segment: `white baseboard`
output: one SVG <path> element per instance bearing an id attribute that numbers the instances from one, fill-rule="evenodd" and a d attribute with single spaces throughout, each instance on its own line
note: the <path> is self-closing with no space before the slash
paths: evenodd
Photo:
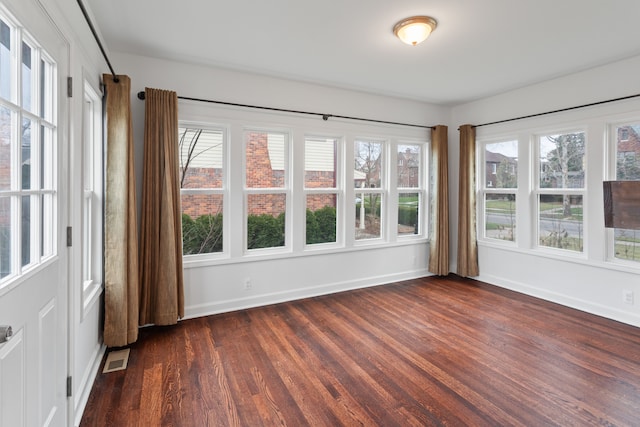
<path id="1" fill-rule="evenodd" d="M 98 373 L 103 358 L 107 348 L 104 344 L 100 344 L 96 348 L 92 357 L 92 362 L 88 364 L 88 368 L 83 376 L 74 393 L 77 397 L 75 400 L 74 411 L 74 426 L 79 426 L 94 383 L 94 381 Z"/>
<path id="2" fill-rule="evenodd" d="M 490 284 L 555 303 L 606 318 L 634 326 L 640 327 L 640 314 L 631 313 L 577 298 L 554 292 L 517 281 L 505 279 L 497 276 L 480 274 L 476 279 Z"/>
<path id="3" fill-rule="evenodd" d="M 351 290 L 375 286 L 406 280 L 414 279 L 431 275 L 426 269 L 421 269 L 403 273 L 372 277 L 350 281 L 338 282 L 312 287 L 294 289 L 285 291 L 227 300 L 221 301 L 214 301 L 185 307 L 185 319 L 193 318 L 251 308 L 329 294 Z"/>

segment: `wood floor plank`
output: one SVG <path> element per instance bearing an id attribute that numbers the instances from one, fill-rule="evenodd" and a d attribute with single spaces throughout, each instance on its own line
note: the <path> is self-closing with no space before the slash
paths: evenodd
<path id="1" fill-rule="evenodd" d="M 177 326 L 142 328 L 138 343 L 132 345 L 128 370 L 99 375 L 91 392 L 81 426 L 417 426 L 457 425 L 490 426 L 593 425 L 640 426 L 640 329 L 469 279 L 454 276 L 425 278 L 180 322 Z"/>

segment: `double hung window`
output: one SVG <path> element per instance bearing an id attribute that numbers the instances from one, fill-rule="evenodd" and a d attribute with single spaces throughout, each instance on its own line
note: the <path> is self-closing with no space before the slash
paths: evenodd
<path id="1" fill-rule="evenodd" d="M 385 185 L 384 154 L 387 144 L 383 141 L 364 139 L 359 139 L 354 141 L 354 157 L 355 163 L 354 178 L 356 214 L 355 223 L 355 240 L 364 240 L 381 238 L 383 234 L 383 225 L 386 220 L 385 215 L 385 198 L 386 190 Z"/>
<path id="2" fill-rule="evenodd" d="M 179 155 L 180 167 L 179 174 L 181 193 L 181 202 L 183 237 L 183 254 L 188 255 L 218 253 L 223 251 L 223 210 L 225 199 L 226 178 L 225 174 L 224 159 L 226 135 L 226 129 L 222 128 L 185 125 L 179 128 Z"/>
<path id="3" fill-rule="evenodd" d="M 538 173 L 537 194 L 538 245 L 541 247 L 556 248 L 569 251 L 584 252 L 584 242 L 583 203 L 585 195 L 585 152 L 586 136 L 585 132 L 580 130 L 572 132 L 542 135 L 537 138 L 537 169 Z"/>
<path id="4" fill-rule="evenodd" d="M 518 185 L 518 140 L 505 140 L 507 141 L 491 142 L 480 145 L 484 148 L 480 153 L 481 162 L 479 169 L 481 173 L 480 180 L 480 204 L 483 208 L 482 222 L 484 226 L 482 230 L 484 238 L 515 242 L 516 238 L 516 200 Z"/>
<path id="5" fill-rule="evenodd" d="M 340 191 L 340 183 L 338 175 L 338 167 L 340 163 L 338 157 L 338 146 L 340 142 L 337 138 L 329 137 L 316 137 L 306 136 L 305 141 L 305 157 L 304 188 L 306 203 L 306 224 L 305 241 L 307 245 L 337 242 L 338 210 L 338 202 Z"/>
<path id="6" fill-rule="evenodd" d="M 632 123 L 614 126 L 612 134 L 612 142 L 615 148 L 615 179 L 623 181 L 640 181 L 640 123 Z M 617 228 L 613 230 L 613 254 L 616 259 L 628 261 L 640 261 L 640 230 L 624 229 Z"/>
<path id="7" fill-rule="evenodd" d="M 282 132 L 255 130 L 245 130 L 244 134 L 245 160 L 245 191 L 246 233 L 246 250 L 286 247 L 286 215 L 289 196 L 288 160 L 289 134 Z"/>
<path id="8" fill-rule="evenodd" d="M 397 145 L 397 179 L 396 183 L 397 187 L 398 214 L 397 229 L 398 236 L 405 236 L 418 235 L 422 233 L 422 216 L 426 195 L 423 176 L 424 172 L 424 157 L 423 149 L 424 145 L 420 144 L 406 143 L 401 143 Z"/>

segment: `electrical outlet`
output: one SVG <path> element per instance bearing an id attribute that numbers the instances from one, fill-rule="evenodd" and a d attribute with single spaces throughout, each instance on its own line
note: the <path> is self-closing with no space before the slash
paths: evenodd
<path id="1" fill-rule="evenodd" d="M 248 278 L 248 277 L 244 279 L 244 289 L 246 290 L 250 290 L 252 289 L 252 285 L 251 278 Z"/>
<path id="2" fill-rule="evenodd" d="M 632 305 L 634 302 L 634 294 L 632 290 L 623 290 L 623 299 L 624 303 Z"/>

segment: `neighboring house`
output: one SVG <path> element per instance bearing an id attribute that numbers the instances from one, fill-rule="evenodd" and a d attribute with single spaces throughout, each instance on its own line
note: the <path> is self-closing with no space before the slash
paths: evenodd
<path id="1" fill-rule="evenodd" d="M 420 153 L 413 152 L 408 148 L 402 153 L 398 152 L 398 162 L 397 166 L 398 176 L 398 181 L 397 183 L 398 187 L 411 188 L 419 187 L 419 181 Z"/>
<path id="2" fill-rule="evenodd" d="M 491 188 L 499 186 L 498 185 L 500 164 L 502 164 L 507 168 L 507 172 L 512 176 L 516 176 L 517 168 L 517 160 L 514 158 L 506 156 L 500 153 L 496 153 L 486 150 L 485 153 L 485 161 L 486 165 L 485 170 L 485 177 L 486 187 Z"/>

